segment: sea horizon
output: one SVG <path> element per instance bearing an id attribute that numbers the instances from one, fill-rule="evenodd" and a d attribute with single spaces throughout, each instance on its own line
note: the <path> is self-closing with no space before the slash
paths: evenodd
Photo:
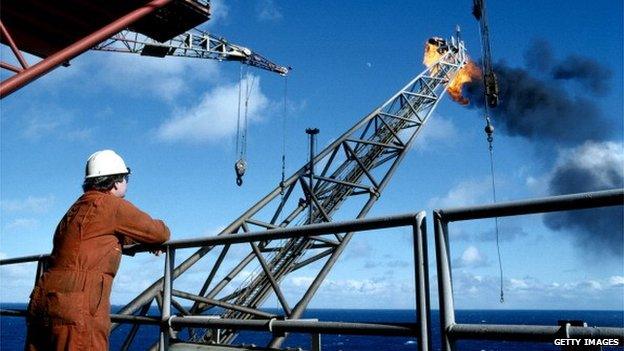
<path id="1" fill-rule="evenodd" d="M 624 311 L 615 310 L 456 310 L 456 321 L 460 323 L 481 324 L 557 325 L 559 320 L 583 320 L 590 326 L 613 327 L 624 327 Z M 404 351 L 415 350 L 418 341 L 416 337 L 383 337 L 366 335 L 362 336 L 339 334 L 323 334 L 321 338 L 323 351 L 345 351 L 350 350 L 367 351 L 390 350 Z M 351 309 L 309 308 L 302 318 L 316 318 L 323 321 L 362 322 L 379 323 L 413 323 L 415 319 L 414 309 Z M 560 351 L 560 347 L 550 343 L 485 341 L 479 340 L 458 341 L 459 350 L 492 351 Z M 25 327 L 24 318 L 3 316 L 0 320 L 0 348 L 4 351 L 22 351 L 25 340 Z M 157 326 L 145 326 L 140 328 L 130 350 L 142 350 L 156 341 L 159 331 Z M 266 345 L 272 336 L 268 332 L 241 331 L 232 345 Z M 430 331 L 433 351 L 440 350 L 440 341 L 439 310 L 431 310 Z M 310 334 L 291 333 L 282 347 L 300 347 L 310 349 Z M 126 324 L 111 333 L 110 342 L 112 350 L 119 350 L 131 326 Z M 0 303 L 3 308 L 14 306 L 25 308 L 25 304 L 14 304 Z M 149 315 L 159 314 L 157 307 L 152 307 Z M 605 347 L 602 351 L 618 350 L 618 347 Z M 182 338 L 187 338 L 186 329 L 180 332 Z M 112 310 L 119 309 L 122 305 L 115 305 Z M 276 308 L 266 308 L 270 311 Z"/>
<path id="2" fill-rule="evenodd" d="M 562 308 L 560 309 L 546 308 L 470 308 L 456 308 L 455 311 L 554 311 L 569 311 L 600 312 L 620 312 L 624 315 L 624 310 L 616 309 L 595 309 L 573 308 Z M 337 307 L 310 307 L 305 310 L 351 310 L 374 311 L 378 310 L 381 311 L 415 311 L 415 309 L 407 308 L 367 308 L 351 307 L 347 308 Z M 22 305 L 26 308 L 27 302 L 4 302 L 0 301 L 0 308 L 5 308 L 4 305 Z M 124 307 L 124 304 L 112 304 L 111 306 L 112 310 Z M 261 310 L 276 310 L 276 307 L 260 307 Z M 439 308 L 432 308 L 431 311 L 439 311 Z M 185 307 L 189 307 L 192 305 L 182 305 Z"/>

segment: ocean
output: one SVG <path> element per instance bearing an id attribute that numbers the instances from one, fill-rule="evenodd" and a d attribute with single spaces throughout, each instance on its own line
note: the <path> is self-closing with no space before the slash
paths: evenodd
<path id="1" fill-rule="evenodd" d="M 593 326 L 624 327 L 624 311 L 595 311 L 511 310 L 457 310 L 456 321 L 462 323 L 517 324 L 548 325 L 556 325 L 559 319 L 582 320 Z M 329 351 L 353 350 L 364 351 L 380 351 L 384 350 L 411 351 L 417 349 L 416 339 L 407 337 L 385 337 L 338 335 L 322 335 L 322 350 Z M 303 318 L 317 318 L 323 321 L 366 322 L 415 322 L 415 311 L 406 310 L 309 309 Z M 545 343 L 506 342 L 463 341 L 458 343 L 458 350 L 495 351 L 536 351 L 561 350 L 557 345 Z M 0 351 L 22 351 L 25 339 L 25 326 L 23 317 L 4 317 L 0 318 Z M 158 328 L 142 326 L 129 350 L 143 350 L 157 340 Z M 235 339 L 235 344 L 246 344 L 265 345 L 269 339 L 268 335 L 256 332 L 243 332 Z M 301 347 L 305 350 L 310 348 L 310 336 L 305 334 L 290 334 L 287 340 L 281 347 Z M 432 338 L 434 350 L 440 350 L 440 331 L 438 323 L 438 310 L 433 310 L 432 315 Z M 111 350 L 118 350 L 123 343 L 124 331 L 129 329 L 130 325 L 125 325 L 111 334 Z M 11 308 L 22 309 L 26 307 L 22 304 L 1 304 L 2 308 Z M 602 350 L 621 350 L 621 348 L 606 347 Z M 156 310 L 149 314 L 157 314 Z"/>

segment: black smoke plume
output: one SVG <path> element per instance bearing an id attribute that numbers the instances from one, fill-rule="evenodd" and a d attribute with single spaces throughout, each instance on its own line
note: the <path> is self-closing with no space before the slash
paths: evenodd
<path id="1" fill-rule="evenodd" d="M 612 74 L 612 70 L 602 65 L 596 60 L 592 58 L 573 54 L 558 62 L 554 58 L 553 50 L 547 41 L 539 39 L 533 41 L 529 46 L 524 55 L 525 63 L 531 72 L 538 73 L 556 80 L 568 80 L 576 82 L 584 89 L 595 96 L 599 96 L 608 92 Z"/>
<path id="2" fill-rule="evenodd" d="M 540 142 L 550 141 L 567 145 L 577 145 L 587 140 L 603 140 L 609 136 L 609 123 L 604 117 L 598 105 L 591 99 L 580 96 L 571 96 L 562 85 L 560 81 L 552 79 L 540 79 L 524 68 L 512 68 L 500 62 L 493 67 L 498 80 L 500 101 L 499 106 L 490 110 L 495 125 L 498 129 L 511 136 L 520 136 Z M 473 107 L 483 108 L 484 104 L 483 93 L 483 82 L 478 80 L 465 87 L 465 94 L 470 100 Z"/>
<path id="3" fill-rule="evenodd" d="M 533 41 L 528 48 L 524 53 L 525 65 L 541 73 L 544 73 L 550 70 L 552 67 L 554 60 L 553 50 L 548 42 L 542 39 L 538 39 Z"/>
<path id="4" fill-rule="evenodd" d="M 621 145 L 609 142 L 599 143 L 588 142 L 582 146 L 573 150 L 561 160 L 555 169 L 549 183 L 550 192 L 554 195 L 619 188 L 624 187 L 624 153 Z M 608 254 L 621 258 L 624 254 L 624 210 L 622 206 L 614 207 L 553 213 L 544 216 L 544 222 L 550 229 L 570 231 L 575 234 L 574 239 L 577 244 L 593 257 L 598 257 L 604 254 Z"/>
<path id="5" fill-rule="evenodd" d="M 555 65 L 552 69 L 552 78 L 559 80 L 572 80 L 576 81 L 595 95 L 600 95 L 604 94 L 608 91 L 610 78 L 612 74 L 611 70 L 601 66 L 596 60 L 576 55 L 572 55 Z"/>
<path id="6" fill-rule="evenodd" d="M 560 158 L 549 181 L 549 194 L 556 195 L 624 187 L 624 153 L 621 143 L 608 142 L 617 128 L 605 117 L 596 100 L 598 95 L 607 94 L 612 71 L 592 59 L 573 54 L 559 62 L 553 57 L 549 44 L 543 41 L 535 41 L 524 56 L 529 68 L 513 68 L 503 63 L 493 66 L 498 79 L 500 103 L 498 107 L 489 110 L 494 126 L 505 134 L 527 138 L 543 148 L 565 147 L 573 150 L 566 156 Z M 624 249 L 623 208 L 619 206 L 613 208 L 555 213 L 544 216 L 544 223 L 551 229 L 574 234 L 574 240 L 583 251 L 592 254 L 607 252 L 622 258 Z M 464 95 L 470 99 L 473 108 L 484 108 L 483 81 L 475 81 L 465 88 Z M 586 97 L 588 91 L 595 95 L 591 98 Z"/>

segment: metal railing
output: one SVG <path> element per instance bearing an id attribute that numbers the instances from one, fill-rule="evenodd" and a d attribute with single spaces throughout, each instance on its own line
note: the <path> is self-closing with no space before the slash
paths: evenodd
<path id="1" fill-rule="evenodd" d="M 600 207 L 624 205 L 624 189 L 603 191 L 583 193 L 490 205 L 436 210 L 433 214 L 434 222 L 437 269 L 438 277 L 438 292 L 440 308 L 440 322 L 442 342 L 442 351 L 450 351 L 455 350 L 455 341 L 469 339 L 476 340 L 495 340 L 552 342 L 557 338 L 610 338 L 619 339 L 621 345 L 624 340 L 624 328 L 597 327 L 519 325 L 469 324 L 459 324 L 455 322 L 455 314 L 452 283 L 448 223 L 460 221 L 561 211 L 587 209 Z"/>
<path id="2" fill-rule="evenodd" d="M 214 237 L 172 241 L 160 246 L 137 245 L 124 248 L 124 253 L 133 254 L 159 248 L 166 251 L 161 316 L 144 316 L 112 314 L 110 319 L 116 323 L 128 323 L 136 325 L 160 325 L 159 350 L 167 350 L 174 330 L 189 327 L 200 327 L 218 330 L 223 329 L 265 331 L 276 336 L 291 332 L 308 333 L 312 335 L 312 350 L 320 350 L 320 343 L 317 336 L 321 334 L 340 334 L 417 337 L 418 351 L 432 350 L 426 224 L 425 211 L 389 217 L 382 217 L 312 225 Z M 172 315 L 172 295 L 213 305 L 219 303 L 173 289 L 173 268 L 176 249 L 248 243 L 290 238 L 315 236 L 348 232 L 358 233 L 370 230 L 398 227 L 411 225 L 413 233 L 415 281 L 416 323 L 354 323 L 301 320 L 279 320 L 268 314 L 252 320 L 220 319 L 204 315 Z M 490 340 L 551 342 L 556 338 L 612 338 L 624 343 L 624 328 L 601 327 L 519 325 L 469 324 L 456 324 L 452 285 L 448 223 L 479 219 L 623 205 L 624 189 L 612 190 L 568 195 L 490 205 L 436 210 L 434 216 L 436 257 L 442 350 L 451 351 L 455 349 L 455 342 L 459 340 Z M 24 257 L 0 260 L 0 266 L 28 262 L 38 262 L 37 277 L 42 273 L 49 255 L 36 255 Z M 26 311 L 14 310 L 1 310 L 0 315 L 11 316 L 24 316 Z M 245 308 L 224 303 L 221 308 Z"/>
<path id="3" fill-rule="evenodd" d="M 323 334 L 343 334 L 389 336 L 409 336 L 417 338 L 418 351 L 427 351 L 431 349 L 431 341 L 428 264 L 426 236 L 426 218 L 424 212 L 393 216 L 319 224 L 249 233 L 183 240 L 171 241 L 159 246 L 136 245 L 124 248 L 124 253 L 131 254 L 159 249 L 165 251 L 165 262 L 161 316 L 143 316 L 112 314 L 111 321 L 117 323 L 128 323 L 138 325 L 159 325 L 161 330 L 159 340 L 159 350 L 168 350 L 174 330 L 189 327 L 200 327 L 218 330 L 227 329 L 265 331 L 277 336 L 290 332 L 308 333 L 312 335 L 312 348 L 320 351 L 320 342 L 313 336 Z M 356 234 L 369 230 L 393 228 L 411 225 L 413 234 L 416 315 L 414 323 L 354 323 L 301 320 L 279 320 L 275 318 L 254 319 L 250 320 L 218 319 L 204 315 L 187 315 L 179 316 L 171 313 L 172 296 L 186 297 L 173 289 L 173 270 L 176 250 L 187 248 L 250 243 L 282 239 L 352 232 Z M 50 255 L 36 255 L 25 257 L 0 260 L 0 266 L 28 262 L 38 262 L 37 277 L 41 274 L 45 262 Z M 0 315 L 13 316 L 25 316 L 25 310 L 1 310 Z M 225 308 L 237 308 L 237 306 L 221 306 Z"/>

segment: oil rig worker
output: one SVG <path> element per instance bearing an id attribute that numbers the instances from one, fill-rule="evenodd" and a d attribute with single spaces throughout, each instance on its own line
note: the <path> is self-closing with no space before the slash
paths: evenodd
<path id="1" fill-rule="evenodd" d="M 124 199 L 126 193 L 130 171 L 121 157 L 112 150 L 101 150 L 88 157 L 83 188 L 84 192 L 69 209 L 56 228 L 51 256 L 44 272 L 37 282 L 30 296 L 27 319 L 28 329 L 25 350 L 95 350 L 100 351 L 108 350 L 110 329 L 110 297 L 112 282 L 120 263 L 123 245 L 134 243 L 161 244 L 169 239 L 170 231 L 163 221 L 152 218 Z"/>

